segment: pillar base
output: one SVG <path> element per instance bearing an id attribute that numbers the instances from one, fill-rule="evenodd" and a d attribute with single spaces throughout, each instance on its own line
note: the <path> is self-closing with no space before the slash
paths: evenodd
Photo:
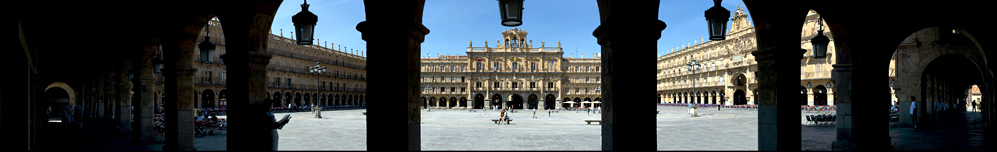
<path id="1" fill-rule="evenodd" d="M 855 150 L 855 144 L 851 142 L 843 141 L 833 141 L 832 144 L 832 151 L 851 151 Z"/>

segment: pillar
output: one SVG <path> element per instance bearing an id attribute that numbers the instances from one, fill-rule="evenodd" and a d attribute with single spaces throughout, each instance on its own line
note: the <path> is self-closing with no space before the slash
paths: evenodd
<path id="1" fill-rule="evenodd" d="M 801 76 L 799 63 L 806 51 L 799 47 L 800 23 L 805 22 L 805 13 L 809 10 L 803 7 L 790 7 L 785 9 L 773 9 L 752 11 L 753 20 L 756 24 L 757 42 L 757 50 L 751 52 L 757 62 L 757 72 L 753 75 L 745 75 L 757 80 L 757 97 L 749 85 L 744 88 L 745 96 L 749 104 L 756 104 L 758 108 L 758 151 L 797 151 L 801 149 L 801 134 L 799 102 L 799 84 Z M 746 7 L 766 7 L 749 5 Z M 735 92 L 726 92 L 732 96 Z M 757 104 L 753 101 L 757 99 Z"/>
<path id="2" fill-rule="evenodd" d="M 889 134 L 889 125 L 882 125 L 889 120 L 889 112 L 884 109 L 890 106 L 890 98 L 890 90 L 882 85 L 883 80 L 888 79 L 888 75 L 876 74 L 889 70 L 889 57 L 892 53 L 881 53 L 869 52 L 873 50 L 895 50 L 897 45 L 873 42 L 878 39 L 871 36 L 881 34 L 879 29 L 860 27 L 848 27 L 841 23 L 828 23 L 832 27 L 839 27 L 831 29 L 835 36 L 834 43 L 839 44 L 835 53 L 837 61 L 833 66 L 836 80 L 835 84 L 837 101 L 835 103 L 837 110 L 836 140 L 832 142 L 832 150 L 884 151 L 889 150 L 891 145 L 891 138 Z M 866 23 L 856 23 L 852 25 L 860 25 Z"/>
<path id="3" fill-rule="evenodd" d="M 273 147 L 269 135 L 273 128 L 267 124 L 274 124 L 273 119 L 266 115 L 270 105 L 263 103 L 267 96 L 267 81 L 266 68 L 272 57 L 267 50 L 268 35 L 267 31 L 271 27 L 273 15 L 277 8 L 270 10 L 259 10 L 262 12 L 242 12 L 219 17 L 226 21 L 225 33 L 227 48 L 226 54 L 222 56 L 227 68 L 227 75 L 238 76 L 227 78 L 226 89 L 227 107 L 228 122 L 230 126 L 248 126 L 246 127 L 230 127 L 229 130 L 227 146 L 229 151 L 271 151 Z M 293 92 L 290 97 L 281 92 L 281 100 L 293 102 L 295 98 Z M 275 106 L 287 106 L 288 102 L 274 101 Z M 295 86 L 292 84 L 286 84 L 285 78 L 280 79 L 282 86 Z M 306 84 L 314 82 L 306 80 L 294 80 Z M 266 1 L 265 3 L 279 3 L 273 5 L 279 5 L 280 1 Z M 307 96 L 314 100 L 311 94 L 302 93 L 302 96 Z M 302 105 L 295 103 L 295 107 Z M 294 123 L 294 117 L 290 122 Z"/>
<path id="4" fill-rule="evenodd" d="M 103 115 L 105 127 L 114 128 L 116 123 L 112 117 L 112 110 L 114 110 L 113 104 L 115 91 L 114 90 L 114 84 L 111 80 L 112 74 L 109 74 L 101 79 L 104 79 L 103 92 L 103 102 L 102 100 Z"/>
<path id="5" fill-rule="evenodd" d="M 659 1 L 640 1 L 598 0 L 601 25 L 592 32 L 601 46 L 602 56 L 601 60 L 602 93 L 602 150 L 613 151 L 656 151 L 656 145 L 647 143 L 646 141 L 656 141 L 656 135 L 647 132 L 654 132 L 656 127 L 653 112 L 657 108 L 646 104 L 615 104 L 619 101 L 637 101 L 646 100 L 645 96 L 657 87 L 651 80 L 655 80 L 655 71 L 649 71 L 625 70 L 634 68 L 634 65 L 644 65 L 653 70 L 656 60 L 627 60 L 647 56 L 653 56 L 657 49 L 655 44 L 660 37 L 661 31 L 666 27 L 665 23 L 657 19 Z M 645 52 L 648 54 L 640 54 L 635 52 Z M 633 84 L 645 84 L 637 87 Z M 645 78 L 634 78 L 639 75 Z"/>
<path id="6" fill-rule="evenodd" d="M 374 52 L 381 51 L 383 53 L 371 53 L 367 61 L 371 63 L 384 63 L 382 64 L 369 64 L 367 69 L 379 69 L 372 71 L 367 71 L 369 75 L 368 84 L 379 91 L 369 93 L 370 101 L 404 101 L 405 105 L 395 102 L 388 104 L 375 102 L 368 105 L 368 121 L 369 125 L 367 141 L 378 141 L 386 144 L 368 144 L 368 151 L 417 151 L 421 150 L 419 98 L 420 92 L 419 86 L 421 44 L 429 30 L 421 22 L 425 0 L 409 1 L 387 3 L 371 1 L 365 1 L 366 20 L 357 25 L 357 30 L 363 33 L 362 37 L 367 43 L 367 50 Z M 401 79 L 397 78 L 398 71 L 404 71 L 405 77 Z"/>
<path id="7" fill-rule="evenodd" d="M 132 129 L 135 134 L 133 136 L 133 141 L 140 143 L 154 143 L 156 139 L 155 131 L 153 130 L 155 109 L 154 102 L 155 80 L 154 67 L 152 60 L 155 56 L 158 50 L 158 42 L 151 42 L 145 45 L 145 50 L 138 55 L 138 60 L 135 59 L 134 66 L 138 66 L 134 81 L 137 88 L 133 99 L 137 100 L 136 103 L 134 114 L 135 121 Z"/>
<path id="8" fill-rule="evenodd" d="M 131 58 L 125 58 L 125 61 L 122 63 L 121 68 L 116 71 L 118 74 L 116 78 L 114 78 L 120 82 L 116 85 L 118 94 L 116 110 L 116 116 L 118 120 L 119 131 L 120 135 L 132 135 L 132 127 L 131 123 L 132 119 L 131 96 L 132 83 L 128 78 L 128 72 L 131 68 Z"/>
<path id="9" fill-rule="evenodd" d="M 162 71 L 164 78 L 164 90 L 165 94 L 164 99 L 166 129 L 165 142 L 163 146 L 163 151 L 195 151 L 194 140 L 194 104 L 195 94 L 193 77 L 197 69 L 193 68 L 194 54 L 195 48 L 198 43 L 197 40 L 207 21 L 207 17 L 201 17 L 191 21 L 185 22 L 182 30 L 174 31 L 170 31 L 172 37 L 163 37 L 164 57 L 165 65 Z M 233 44 L 229 44 L 230 49 Z"/>

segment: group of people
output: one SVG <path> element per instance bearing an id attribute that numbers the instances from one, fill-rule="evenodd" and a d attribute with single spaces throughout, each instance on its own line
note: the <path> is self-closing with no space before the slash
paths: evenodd
<path id="1" fill-rule="evenodd" d="M 82 122 L 83 118 L 84 112 L 82 105 L 77 104 L 74 110 L 71 106 L 67 104 L 62 106 L 62 112 L 57 114 L 61 115 L 61 121 L 65 126 L 67 130 L 75 128 L 76 129 L 82 129 L 83 124 Z M 53 112 L 51 107 L 53 106 L 49 105 L 46 111 L 46 119 L 52 116 Z"/>

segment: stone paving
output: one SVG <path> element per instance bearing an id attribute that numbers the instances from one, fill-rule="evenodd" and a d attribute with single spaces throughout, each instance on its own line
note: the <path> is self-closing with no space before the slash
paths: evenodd
<path id="1" fill-rule="evenodd" d="M 588 125 L 582 120 L 599 119 L 599 113 L 588 115 L 583 111 L 561 111 L 548 117 L 546 111 L 538 111 L 536 120 L 532 118 L 532 111 L 522 110 L 509 114 L 513 120 L 510 125 L 495 125 L 490 119 L 498 118 L 498 112 L 489 110 L 472 112 L 465 110 L 434 110 L 427 112 L 423 110 L 421 134 L 422 150 L 601 150 L 601 126 L 596 124 Z M 659 106 L 660 114 L 657 114 L 657 150 L 757 150 L 757 109 L 723 109 L 719 111 L 709 108 L 698 109 L 700 117 L 689 117 L 686 107 Z M 279 150 L 367 150 L 365 115 L 361 114 L 365 109 L 351 110 L 323 111 L 324 118 L 316 119 L 310 112 L 278 113 L 277 117 L 290 113 L 294 119 L 280 131 Z M 979 150 L 994 149 L 993 140 L 992 136 L 985 138 L 980 123 L 973 120 L 978 118 L 979 113 L 967 113 L 966 125 L 954 125 L 915 131 L 908 128 L 891 128 L 889 133 L 892 140 L 893 150 Z M 805 118 L 801 118 L 802 134 L 802 151 L 831 151 L 831 142 L 835 140 L 834 123 L 818 126 L 807 124 Z M 225 132 L 221 131 L 214 135 L 195 138 L 195 144 L 200 151 L 225 150 Z M 816 113 L 801 112 L 801 117 Z"/>

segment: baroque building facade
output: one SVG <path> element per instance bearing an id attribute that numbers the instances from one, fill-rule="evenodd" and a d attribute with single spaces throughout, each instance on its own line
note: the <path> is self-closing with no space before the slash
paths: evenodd
<path id="1" fill-rule="evenodd" d="M 365 104 L 366 86 L 366 58 L 360 50 L 352 50 L 333 49 L 316 42 L 316 45 L 297 45 L 295 40 L 285 37 L 282 32 L 277 35 L 270 33 L 268 39 L 268 54 L 271 55 L 270 62 L 267 66 L 267 98 L 275 100 L 274 107 L 300 106 L 311 105 L 312 101 L 319 106 L 330 106 L 361 105 Z M 226 52 L 224 32 L 219 21 L 215 17 L 206 24 L 208 31 L 201 31 L 201 35 L 208 35 L 211 43 L 217 47 L 213 50 L 202 50 L 196 48 L 194 54 L 194 66 L 197 70 L 194 75 L 194 87 L 196 91 L 194 108 L 215 108 L 227 106 L 226 67 L 222 56 Z M 163 95 L 163 77 L 157 73 L 157 103 L 161 103 Z M 318 76 L 314 73 L 310 73 L 309 67 L 314 67 L 317 62 L 327 70 Z M 203 36 L 197 40 L 199 44 L 206 42 Z"/>
<path id="2" fill-rule="evenodd" d="M 758 79 L 756 74 L 758 70 L 757 63 L 751 52 L 757 50 L 755 30 L 743 9 L 738 7 L 731 19 L 732 23 L 725 40 L 690 42 L 688 46 L 682 46 L 658 57 L 657 74 L 657 103 L 684 103 L 738 105 L 753 105 L 757 104 Z M 836 56 L 829 51 L 824 58 L 815 58 L 810 40 L 815 37 L 820 29 L 824 29 L 824 34 L 831 38 L 831 33 L 826 24 L 818 24 L 819 15 L 811 9 L 802 27 L 800 45 L 801 49 L 807 50 L 800 62 L 801 75 L 800 86 L 800 105 L 834 105 L 833 79 L 831 75 L 832 67 L 836 61 Z M 692 72 L 686 66 L 694 60 L 701 65 L 701 69 Z M 833 40 L 828 44 L 828 50 L 834 50 L 835 46 Z M 891 77 L 895 74 L 891 71 Z"/>
<path id="3" fill-rule="evenodd" d="M 528 32 L 517 28 L 502 31 L 503 39 L 497 40 L 494 47 L 488 47 L 488 41 L 484 42 L 484 47 L 474 47 L 471 41 L 466 51 L 467 55 L 443 55 L 421 58 L 422 108 L 472 109 L 488 108 L 539 109 L 561 109 L 567 107 L 598 107 L 601 99 L 600 72 L 601 59 L 596 53 L 588 58 L 563 57 L 564 53 L 559 41 L 556 47 L 547 47 L 542 40 L 537 48 L 532 41 L 526 39 Z"/>

